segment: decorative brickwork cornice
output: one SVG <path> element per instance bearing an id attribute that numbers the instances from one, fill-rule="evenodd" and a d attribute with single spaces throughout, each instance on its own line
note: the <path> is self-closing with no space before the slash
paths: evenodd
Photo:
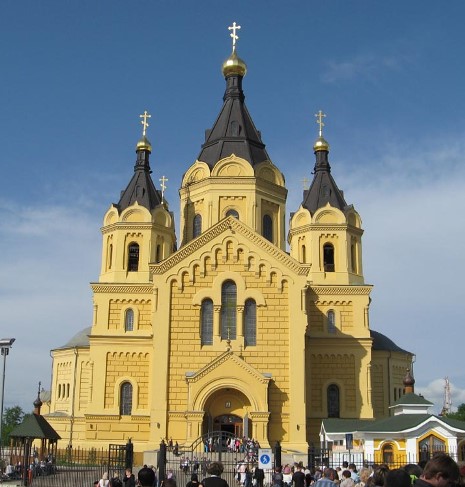
<path id="1" fill-rule="evenodd" d="M 119 421 L 121 417 L 120 415 L 114 415 L 106 414 L 108 415 L 102 414 L 84 414 L 86 421 L 94 421 L 98 420 L 107 421 Z"/>
<path id="2" fill-rule="evenodd" d="M 91 283 L 91 287 L 94 293 L 113 293 L 136 294 L 153 294 L 153 284 L 136 284 L 132 285 L 124 284 L 118 284 L 96 283 Z"/>
<path id="3" fill-rule="evenodd" d="M 348 231 L 352 234 L 361 236 L 364 232 L 363 230 L 354 226 L 346 224 L 320 224 L 313 223 L 290 229 L 289 233 L 291 236 L 304 234 L 310 232 L 344 231 Z"/>
<path id="4" fill-rule="evenodd" d="M 361 286 L 356 285 L 352 286 L 348 285 L 349 286 L 313 286 L 309 287 L 309 291 L 314 293 L 319 296 L 324 295 L 369 295 L 371 291 L 373 286 L 369 285 L 365 285 Z"/>
<path id="5" fill-rule="evenodd" d="M 299 275 L 306 275 L 308 272 L 308 266 L 304 266 L 257 233 L 252 229 L 233 217 L 229 217 L 215 225 L 159 264 L 150 264 L 150 270 L 152 274 L 163 274 L 176 265 L 189 257 L 198 250 L 202 248 L 207 248 L 208 243 L 213 239 L 221 234 L 229 231 L 234 233 L 237 232 L 262 249 L 265 253 L 278 261 L 294 272 Z"/>
<path id="6" fill-rule="evenodd" d="M 107 226 L 101 227 L 101 233 L 104 234 L 110 233 L 116 230 L 128 230 L 132 231 L 137 230 L 150 230 L 154 227 L 154 223 L 150 222 L 144 223 L 139 222 L 132 224 L 128 222 L 122 223 L 114 223 Z M 159 227 L 166 229 L 166 227 Z"/>

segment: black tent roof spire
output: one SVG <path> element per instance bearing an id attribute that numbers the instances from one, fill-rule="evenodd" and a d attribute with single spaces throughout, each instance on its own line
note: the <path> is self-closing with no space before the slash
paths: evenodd
<path id="1" fill-rule="evenodd" d="M 136 144 L 136 152 L 137 156 L 134 168 L 134 174 L 128 185 L 124 191 L 122 191 L 120 199 L 117 205 L 116 205 L 120 213 L 125 209 L 132 205 L 136 202 L 150 211 L 162 203 L 162 197 L 159 191 L 155 187 L 150 175 L 152 171 L 150 167 L 149 159 L 152 149 L 151 144 L 146 135 L 147 128 L 149 124 L 146 120 L 152 117 L 146 110 L 140 115 L 141 123 L 143 127 L 142 136 Z"/>
<path id="2" fill-rule="evenodd" d="M 312 215 L 315 211 L 329 203 L 332 206 L 342 210 L 347 206 L 343 196 L 331 174 L 331 167 L 328 159 L 329 149 L 329 145 L 323 136 L 323 128 L 325 125 L 323 119 L 327 116 L 321 110 L 314 116 L 317 118 L 316 122 L 319 126 L 319 136 L 316 140 L 313 148 L 316 158 L 314 169 L 314 177 L 311 185 L 309 189 L 304 191 L 302 206 L 310 211 Z"/>
<path id="3" fill-rule="evenodd" d="M 269 159 L 260 135 L 253 122 L 244 102 L 245 98 L 242 88 L 242 81 L 247 71 L 247 67 L 244 61 L 237 55 L 236 42 L 239 38 L 236 33 L 241 27 L 234 22 L 228 29 L 232 31 L 230 35 L 233 41 L 232 52 L 222 65 L 222 71 L 226 81 L 226 87 L 223 99 L 223 106 L 217 119 L 211 129 L 206 131 L 206 140 L 197 159 L 207 163 L 211 168 L 220 160 L 233 154 L 248 161 L 252 166 Z"/>

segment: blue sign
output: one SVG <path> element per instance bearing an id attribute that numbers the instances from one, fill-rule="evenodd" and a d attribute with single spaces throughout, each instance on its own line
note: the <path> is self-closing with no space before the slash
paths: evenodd
<path id="1" fill-rule="evenodd" d="M 260 463 L 261 463 L 265 465 L 269 464 L 271 461 L 271 459 L 269 455 L 268 454 L 264 454 L 260 456 Z"/>

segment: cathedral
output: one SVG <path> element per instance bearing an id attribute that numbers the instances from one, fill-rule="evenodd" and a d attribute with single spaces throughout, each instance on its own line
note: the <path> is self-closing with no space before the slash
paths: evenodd
<path id="1" fill-rule="evenodd" d="M 198 155 L 180 180 L 180 235 L 176 236 L 174 216 L 163 194 L 153 183 L 150 159 L 152 148 L 147 135 L 147 111 L 142 116 L 143 135 L 136 145 L 136 158 L 133 173 L 117 204 L 112 204 L 103 217 L 101 267 L 98 282 L 91 283 L 93 295 L 93 324 L 77 333 L 66 345 L 51 350 L 53 359 L 50 410 L 46 417 L 61 437 L 61 446 L 103 447 L 111 443 L 124 443 L 131 437 L 136 453 L 156 449 L 163 437 L 186 447 L 203 435 L 218 430 L 256 439 L 264 449 L 279 441 L 286 452 L 306 452 L 310 443 L 318 444 L 322 421 L 329 418 L 368 419 L 389 417 L 389 406 L 402 396 L 405 373 L 411 365 L 413 355 L 370 327 L 369 314 L 371 285 L 364 282 L 361 217 L 336 184 L 329 160 L 329 145 L 323 136 L 324 113 L 318 112 L 319 133 L 313 146 L 315 158 L 311 186 L 304 191 L 300 206 L 286 213 L 287 190 L 284 176 L 268 155 L 260 130 L 256 128 L 244 100 L 243 83 L 247 68 L 236 49 L 236 24 L 232 28 L 233 49 L 221 68 L 226 82 L 221 110 L 211 129 L 207 130 Z"/>

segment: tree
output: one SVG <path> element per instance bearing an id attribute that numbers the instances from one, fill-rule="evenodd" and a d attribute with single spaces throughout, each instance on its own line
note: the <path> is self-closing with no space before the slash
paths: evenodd
<path id="1" fill-rule="evenodd" d="M 14 406 L 6 409 L 4 411 L 2 423 L 2 445 L 7 445 L 9 436 L 13 429 L 23 421 L 25 414 L 20 406 Z"/>
<path id="2" fill-rule="evenodd" d="M 448 413 L 447 416 L 449 418 L 465 421 L 465 403 L 463 403 L 459 405 L 456 412 L 452 413 Z"/>

